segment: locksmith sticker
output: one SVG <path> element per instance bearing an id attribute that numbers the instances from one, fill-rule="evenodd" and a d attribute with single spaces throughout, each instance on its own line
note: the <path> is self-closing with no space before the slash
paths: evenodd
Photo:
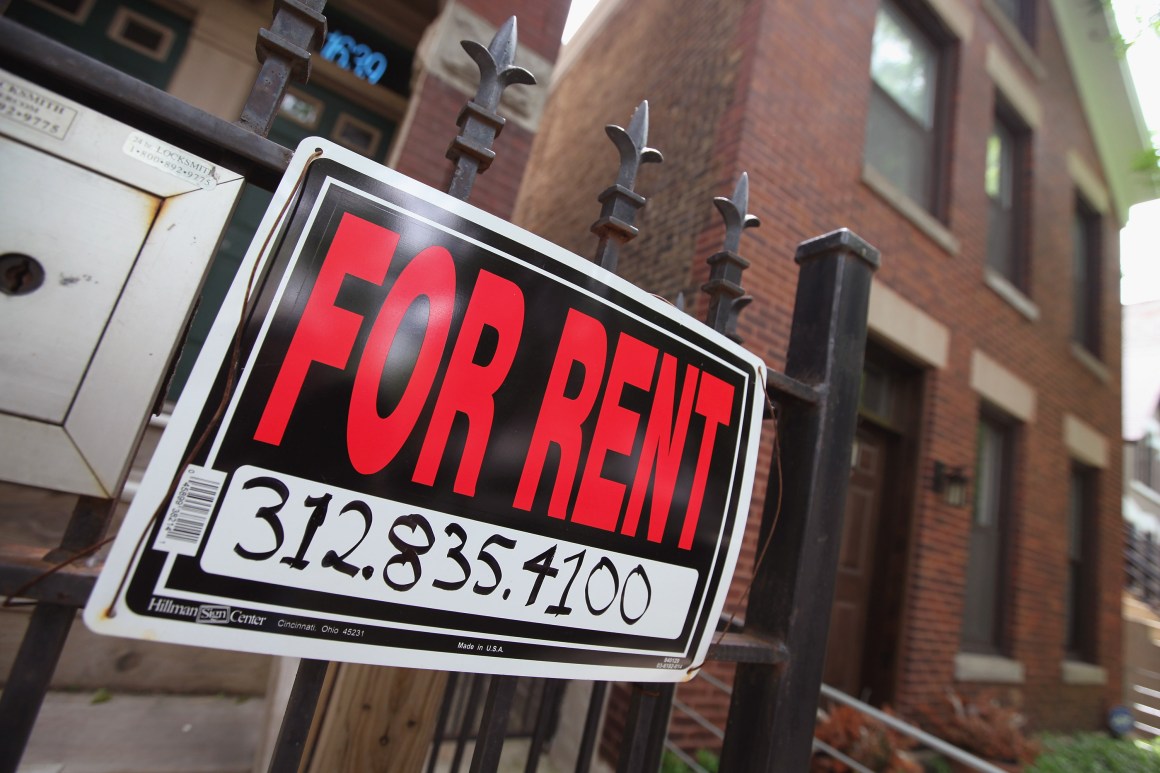
<path id="1" fill-rule="evenodd" d="M 206 190 L 214 188 L 218 182 L 218 170 L 216 166 L 207 161 L 174 146 L 139 132 L 130 132 L 122 149 L 126 154 L 144 163 Z"/>

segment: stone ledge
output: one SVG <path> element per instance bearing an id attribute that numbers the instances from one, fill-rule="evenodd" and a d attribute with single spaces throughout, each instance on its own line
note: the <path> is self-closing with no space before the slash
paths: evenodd
<path id="1" fill-rule="evenodd" d="M 1023 684 L 1025 680 L 1025 667 L 1021 662 L 1002 656 L 960 652 L 955 655 L 955 680 L 961 682 L 978 682 L 1004 684 Z"/>

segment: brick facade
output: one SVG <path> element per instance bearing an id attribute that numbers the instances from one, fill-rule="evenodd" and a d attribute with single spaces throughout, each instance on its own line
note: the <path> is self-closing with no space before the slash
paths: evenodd
<path id="1" fill-rule="evenodd" d="M 751 174 L 751 211 L 762 218 L 762 228 L 746 232 L 741 251 L 752 263 L 744 284 L 756 300 L 742 315 L 739 331 L 748 346 L 778 369 L 784 362 L 797 271 L 790 257 L 800 240 L 847 226 L 882 250 L 878 281 L 950 332 L 945 367 L 921 366 L 921 406 L 916 459 L 907 472 L 912 491 L 905 579 L 894 589 L 903 610 L 891 702 L 905 715 L 917 716 L 924 705 L 942 702 L 946 687 L 967 695 L 995 687 L 1024 705 L 1034 729 L 1097 728 L 1118 697 L 1120 662 L 1120 342 L 1117 223 L 1114 209 L 1102 217 L 1099 363 L 1076 354 L 1072 340 L 1071 229 L 1077 185 L 1065 157 L 1104 175 L 1050 4 L 1039 3 L 1034 59 L 1029 62 L 984 7 L 965 1 L 969 31 L 957 44 L 957 64 L 952 74 L 945 230 L 959 246 L 951 251 L 863 180 L 864 139 L 870 91 L 869 61 L 878 2 L 773 3 L 766 0 L 636 0 L 621 4 L 559 76 L 533 149 L 514 215 L 516 222 L 583 255 L 591 255 L 596 241 L 587 232 L 599 209 L 594 196 L 614 178 L 617 156 L 600 129 L 605 122 L 625 125 L 637 101 L 648 98 L 652 109 L 649 144 L 665 153 L 665 163 L 642 168 L 637 189 L 650 200 L 638 221 L 640 237 L 622 252 L 620 274 L 671 300 L 682 291 L 694 316 L 703 317 L 706 301 L 697 288 L 708 277 L 704 259 L 719 248 L 723 230 L 710 198 L 728 194 L 740 170 Z M 933 461 L 964 467 L 973 479 L 981 397 L 971 378 L 978 351 L 1034 390 L 1035 412 L 1016 427 L 1011 517 L 1004 556 L 1009 602 L 1003 626 L 1004 656 L 1022 665 L 1023 679 L 1011 685 L 957 680 L 971 507 L 951 507 L 929 489 Z M 1039 311 L 1032 320 L 985 282 L 988 205 L 983 186 L 986 140 L 992 126 L 997 85 L 988 68 L 992 50 L 1009 63 L 1042 107 L 1042 120 L 1031 136 L 1028 295 Z M 1080 418 L 1107 441 L 1107 461 L 1098 472 L 1097 567 L 1095 660 L 1107 676 L 1102 685 L 1064 683 L 1068 489 L 1072 456 L 1062 429 L 1067 415 Z M 705 713 L 719 713 L 720 693 L 699 680 L 682 687 L 678 697 Z M 755 553 L 752 527 L 730 599 L 737 602 Z M 715 745 L 713 737 L 680 724 L 672 729 L 688 748 Z M 760 512 L 764 489 L 760 474 L 752 513 Z M 760 465 L 769 465 L 770 443 L 767 437 Z M 829 600 L 818 599 L 817 614 L 826 613 Z"/>

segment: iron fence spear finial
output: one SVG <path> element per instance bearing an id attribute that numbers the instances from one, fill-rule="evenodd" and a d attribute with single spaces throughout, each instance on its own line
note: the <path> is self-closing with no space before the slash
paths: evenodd
<path id="1" fill-rule="evenodd" d="M 463 200 L 468 198 L 477 174 L 487 170 L 495 157 L 492 144 L 507 121 L 496 112 L 505 87 L 516 84 L 535 85 L 537 80 L 529 70 L 513 65 L 517 46 L 517 22 L 513 15 L 499 28 L 488 47 L 471 40 L 462 41 L 461 45 L 480 69 L 480 81 L 475 98 L 467 102 L 456 120 L 461 132 L 453 141 L 446 154 L 455 164 L 448 193 Z"/>
<path id="2" fill-rule="evenodd" d="M 636 236 L 639 230 L 633 225 L 637 211 L 644 206 L 646 199 L 633 190 L 640 165 L 644 163 L 659 163 L 664 160 L 660 151 L 647 146 L 648 124 L 648 103 L 645 99 L 634 111 L 627 130 L 615 125 L 606 126 L 605 131 L 620 153 L 620 164 L 616 182 L 597 196 L 602 205 L 600 218 L 590 228 L 599 238 L 595 261 L 602 267 L 610 271 L 616 271 L 620 246 Z"/>
<path id="3" fill-rule="evenodd" d="M 741 310 L 753 300 L 752 296 L 746 295 L 741 285 L 742 271 L 751 264 L 739 255 L 739 245 L 742 232 L 747 228 L 760 226 L 759 218 L 748 213 L 749 186 L 747 173 L 742 171 L 731 198 L 715 197 L 714 203 L 725 223 L 726 231 L 723 250 L 710 257 L 707 261 L 711 267 L 710 279 L 702 288 L 710 297 L 710 304 L 706 322 L 715 330 L 740 343 L 741 339 L 736 332 L 738 317 Z"/>

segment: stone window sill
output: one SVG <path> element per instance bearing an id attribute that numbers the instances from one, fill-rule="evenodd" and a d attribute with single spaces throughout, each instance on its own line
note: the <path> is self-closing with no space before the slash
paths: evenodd
<path id="1" fill-rule="evenodd" d="M 950 255 L 957 256 L 960 250 L 960 243 L 946 227 L 931 215 L 920 205 L 896 187 L 880 173 L 869 165 L 864 165 L 862 175 L 862 182 L 887 203 L 898 211 Z"/>
<path id="2" fill-rule="evenodd" d="M 1047 70 L 1017 26 L 993 0 L 982 0 L 981 4 L 984 10 L 1030 72 L 1040 81 L 1045 80 L 1047 75 Z"/>
<path id="3" fill-rule="evenodd" d="M 1090 371 L 1101 381 L 1106 384 L 1110 382 L 1110 374 L 1106 366 L 1093 354 L 1080 344 L 1072 342 L 1071 349 L 1073 356 L 1086 368 Z"/>
<path id="4" fill-rule="evenodd" d="M 1064 684 L 1073 685 L 1097 685 L 1101 686 L 1107 684 L 1107 672 L 1105 668 L 1092 664 L 1075 661 L 1065 660 L 1062 664 L 1062 678 Z"/>
<path id="5" fill-rule="evenodd" d="M 1038 306 L 1026 295 L 1002 275 L 987 267 L 984 271 L 984 283 L 1010 305 L 1031 322 L 1038 321 L 1040 314 Z"/>
<path id="6" fill-rule="evenodd" d="M 961 682 L 976 682 L 996 684 L 1023 684 L 1025 680 L 1025 667 L 1021 662 L 1001 656 L 961 652 L 955 655 L 955 680 Z"/>

